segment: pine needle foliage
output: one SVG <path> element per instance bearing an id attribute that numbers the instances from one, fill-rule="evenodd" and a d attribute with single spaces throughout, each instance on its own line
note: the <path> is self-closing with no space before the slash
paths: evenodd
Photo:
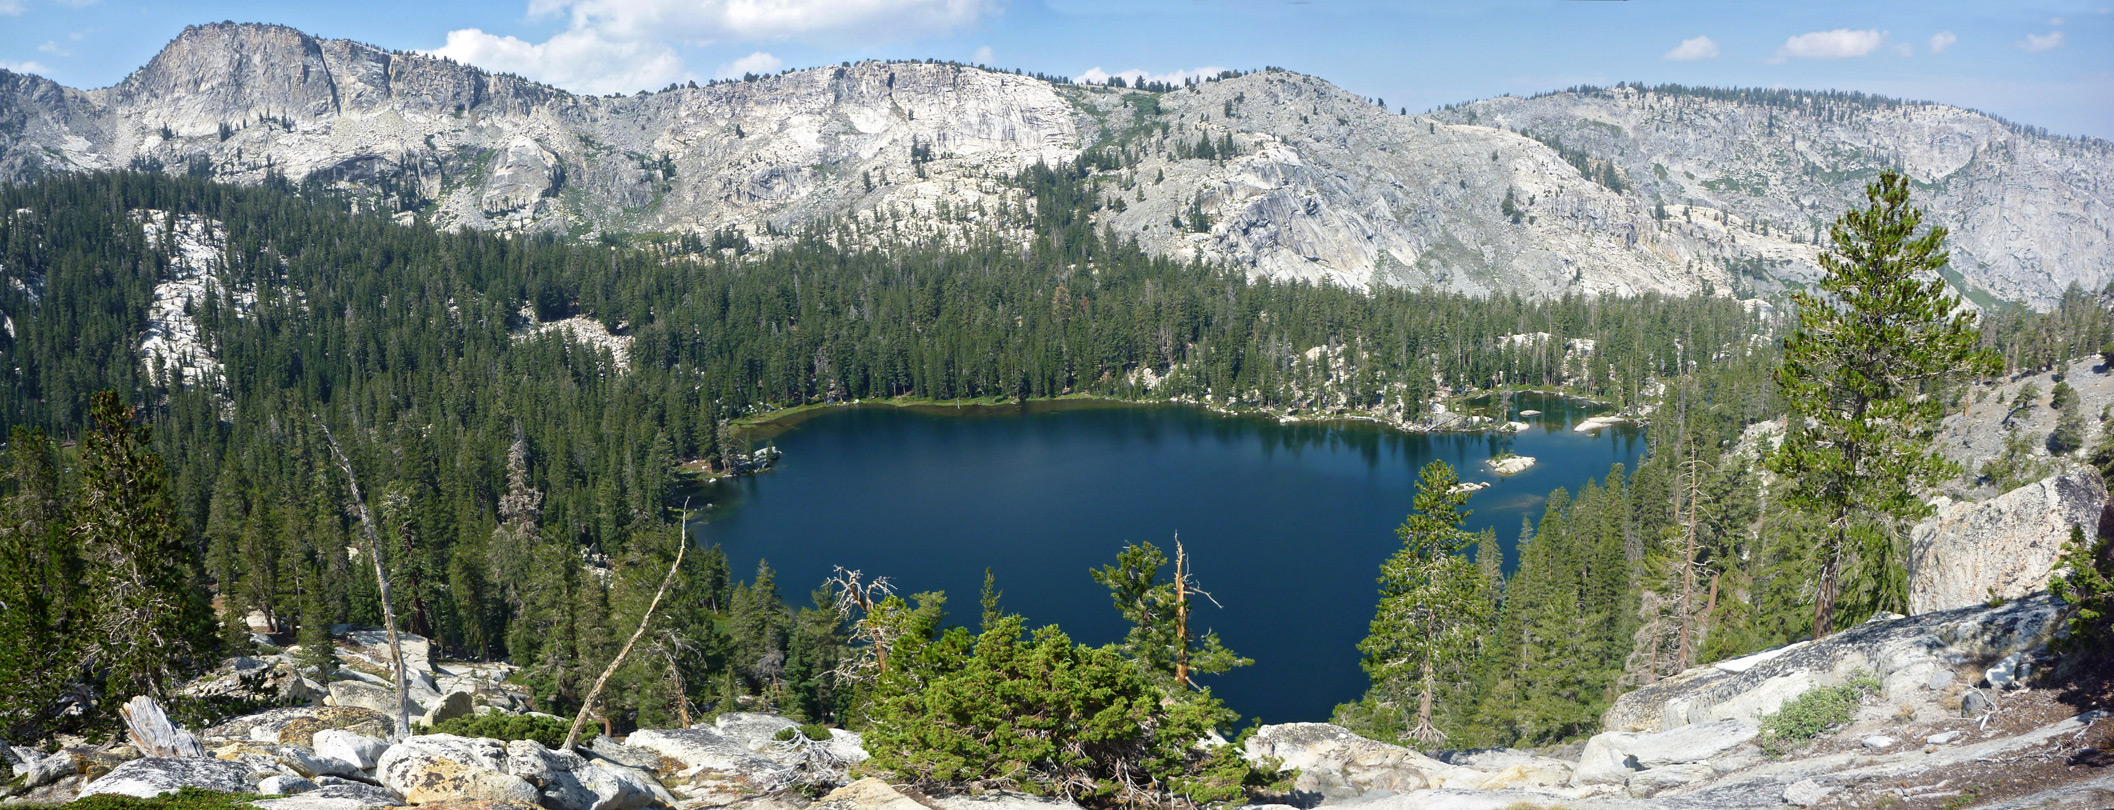
<path id="1" fill-rule="evenodd" d="M 1381 568 L 1380 601 L 1367 638 L 1359 644 L 1375 698 L 1384 705 L 1391 703 L 1404 713 L 1407 740 L 1428 747 L 1444 743 L 1447 735 L 1433 724 L 1434 710 L 1441 693 L 1463 678 L 1476 653 L 1492 612 L 1489 582 L 1477 564 L 1464 554 L 1479 538 L 1461 527 L 1469 512 L 1462 508 L 1471 493 L 1461 489 L 1452 466 L 1435 459 L 1422 469 L 1412 511 L 1396 531 L 1403 545 Z"/>
<path id="2" fill-rule="evenodd" d="M 1786 504 L 1818 516 L 1826 523 L 1809 552 L 1818 563 L 1813 630 L 1816 639 L 1832 633 L 1839 612 L 1855 619 L 1879 609 L 1901 609 L 1907 600 L 1901 526 L 1930 513 L 1916 489 L 1957 473 L 1956 466 L 1932 449 L 1929 441 L 1944 410 L 1941 389 L 1966 375 L 1995 372 L 2000 362 L 1994 352 L 1979 348 L 1975 314 L 1962 308 L 1937 273 L 1948 264 L 1944 227 L 1922 228 L 1923 211 L 1909 205 L 1909 180 L 1889 171 L 1867 188 L 1868 208 L 1847 211 L 1831 228 L 1832 249 L 1822 255 L 1822 294 L 1794 293 L 1799 327 L 1787 340 L 1776 378 L 1790 419 L 1786 440 L 1768 463 L 1786 482 Z"/>

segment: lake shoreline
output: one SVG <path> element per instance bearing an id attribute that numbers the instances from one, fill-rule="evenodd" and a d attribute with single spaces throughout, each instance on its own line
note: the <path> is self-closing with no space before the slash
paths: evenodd
<path id="1" fill-rule="evenodd" d="M 1264 418 L 1283 424 L 1367 423 L 1411 435 L 1502 433 L 1518 432 L 1517 423 L 1479 415 L 1445 412 L 1451 419 L 1438 424 L 1404 421 L 1360 412 L 1304 415 L 1278 412 L 1262 407 L 1222 405 L 1188 398 L 1130 399 L 1105 394 L 1070 394 L 1052 398 L 1009 399 L 995 398 L 941 400 L 907 397 L 812 403 L 778 409 L 736 419 L 734 425 L 746 439 L 769 439 L 816 415 L 845 408 L 887 407 L 936 413 L 966 410 L 1000 415 L 1001 411 L 1040 413 L 1100 407 L 1185 407 L 1224 417 Z M 1613 410 L 1614 404 L 1569 392 L 1519 388 L 1511 393 L 1554 397 Z M 1647 419 L 1642 415 L 1587 417 L 1641 428 L 1647 426 Z M 1488 398 L 1492 392 L 1486 391 L 1456 397 L 1450 404 Z"/>

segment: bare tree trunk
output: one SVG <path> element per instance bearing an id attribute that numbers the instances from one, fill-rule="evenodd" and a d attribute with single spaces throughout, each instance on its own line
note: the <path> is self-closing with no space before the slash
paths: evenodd
<path id="1" fill-rule="evenodd" d="M 582 729 L 608 680 L 621 665 L 639 639 L 647 629 L 656 610 L 671 584 L 689 543 L 687 533 L 679 532 L 678 553 L 639 623 L 637 628 L 597 680 L 583 701 L 564 741 L 559 750 L 568 750 L 574 747 Z"/>
<path id="2" fill-rule="evenodd" d="M 1436 728 L 1432 721 L 1436 688 L 1434 666 L 1428 654 L 1421 665 L 1421 686 L 1417 720 L 1409 735 L 1412 739 L 1427 745 L 1436 745 L 1445 740 L 1445 735 Z"/>
<path id="3" fill-rule="evenodd" d="M 397 709 L 392 721 L 392 742 L 399 742 L 409 736 L 408 705 L 408 681 L 391 598 L 390 588 L 378 550 L 377 533 L 349 461 L 322 420 L 312 416 L 316 420 L 335 458 L 348 480 L 351 498 L 360 521 L 367 546 L 366 552 L 373 564 L 394 670 L 395 694 Z"/>
<path id="4" fill-rule="evenodd" d="M 1190 677 L 1189 654 L 1190 637 L 1188 625 L 1188 575 L 1186 567 L 1186 553 L 1177 535 L 1177 551 L 1175 580 L 1176 590 L 1177 643 L 1176 654 L 1176 677 L 1178 685 L 1185 689 L 1191 686 Z"/>
<path id="5" fill-rule="evenodd" d="M 204 757 L 205 753 L 202 745 L 196 736 L 176 725 L 169 719 L 160 704 L 151 697 L 140 695 L 120 706 L 119 711 L 134 745 L 145 757 Z"/>
<path id="6" fill-rule="evenodd" d="M 1686 532 L 1686 548 L 1682 563 L 1682 588 L 1680 602 L 1681 619 L 1674 672 L 1686 671 L 1693 663 L 1692 631 L 1694 611 L 1693 607 L 1694 573 L 1696 554 L 1696 536 L 1698 520 L 1698 474 L 1694 449 L 1692 448 L 1689 463 L 1689 505 Z"/>

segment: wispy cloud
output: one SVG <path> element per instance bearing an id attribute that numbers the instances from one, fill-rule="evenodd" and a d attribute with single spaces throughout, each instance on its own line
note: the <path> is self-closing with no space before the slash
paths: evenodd
<path id="1" fill-rule="evenodd" d="M 2058 48 L 2065 43 L 2065 32 L 2057 30 L 2043 35 L 2028 34 L 2018 45 L 2021 49 L 2030 52 L 2042 52 Z"/>
<path id="2" fill-rule="evenodd" d="M 1218 75 L 1226 70 L 1224 67 L 1212 66 L 1156 74 L 1140 69 L 1132 69 L 1111 73 L 1105 71 L 1097 65 L 1073 78 L 1081 83 L 1106 83 L 1111 77 L 1123 77 L 1127 83 L 1134 84 L 1140 80 L 1173 84 L 1181 84 L 1191 78 L 1200 78 Z"/>
<path id="3" fill-rule="evenodd" d="M 55 55 L 61 57 L 66 57 L 72 55 L 73 51 L 69 49 L 62 48 L 55 40 L 51 40 L 37 47 L 38 51 Z"/>
<path id="4" fill-rule="evenodd" d="M 0 16 L 20 16 L 25 10 L 25 4 L 20 0 L 0 0 Z"/>
<path id="5" fill-rule="evenodd" d="M 540 44 L 469 28 L 450 32 L 445 45 L 430 52 L 491 69 L 510 71 L 576 91 L 600 93 L 647 89 L 692 75 L 677 48 L 743 42 L 770 41 L 834 42 L 852 38 L 862 43 L 939 34 L 972 24 L 997 10 L 1001 0 L 529 0 L 530 19 L 564 18 L 566 29 Z"/>
<path id="6" fill-rule="evenodd" d="M 1877 50 L 1886 44 L 1888 36 L 1887 32 L 1876 30 L 1837 29 L 1830 31 L 1812 32 L 1791 37 L 1777 51 L 1774 58 L 1777 62 L 1788 58 L 1809 59 L 1838 59 L 1863 57 Z"/>
<path id="7" fill-rule="evenodd" d="M 1949 31 L 1942 31 L 1930 37 L 1928 45 L 1931 54 L 1942 54 L 1958 41 L 1958 37 Z"/>
<path id="8" fill-rule="evenodd" d="M 1676 47 L 1663 55 L 1663 59 L 1677 61 L 1689 61 L 1716 58 L 1721 54 L 1718 44 L 1708 36 L 1699 36 L 1694 38 L 1684 40 Z"/>
<path id="9" fill-rule="evenodd" d="M 41 75 L 50 72 L 48 67 L 35 61 L 0 61 L 0 69 L 16 73 Z"/>
<path id="10" fill-rule="evenodd" d="M 993 64 L 994 60 L 994 52 L 991 46 L 984 45 L 977 48 L 972 55 L 972 63 L 989 66 Z"/>
<path id="11" fill-rule="evenodd" d="M 739 78 L 746 74 L 769 74 L 778 70 L 783 64 L 782 60 L 767 52 L 757 51 L 741 58 L 721 65 L 715 73 L 716 78 L 725 79 Z"/>

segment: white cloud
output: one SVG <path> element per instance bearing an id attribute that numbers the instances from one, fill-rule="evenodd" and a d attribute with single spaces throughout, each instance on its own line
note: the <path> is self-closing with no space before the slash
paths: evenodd
<path id="1" fill-rule="evenodd" d="M 1707 36 L 1699 36 L 1691 39 L 1685 39 L 1675 48 L 1664 54 L 1663 59 L 1678 61 L 1687 61 L 1716 58 L 1720 55 L 1718 44 Z"/>
<path id="2" fill-rule="evenodd" d="M 59 46 L 55 39 L 38 46 L 37 51 L 48 53 L 61 57 L 72 56 L 72 51 Z"/>
<path id="3" fill-rule="evenodd" d="M 1913 46 L 1907 43 L 1898 43 L 1892 46 L 1891 50 L 1898 56 L 1906 58 L 1914 56 L 1914 51 Z"/>
<path id="4" fill-rule="evenodd" d="M 589 31 L 565 31 L 542 43 L 532 43 L 510 36 L 493 35 L 475 28 L 449 32 L 445 46 L 429 52 L 490 70 L 515 73 L 576 92 L 599 94 L 657 88 L 689 76 L 683 62 L 671 46 L 657 42 L 611 41 Z"/>
<path id="5" fill-rule="evenodd" d="M 1942 31 L 1929 38 L 1929 50 L 1933 55 L 1943 53 L 1958 41 L 1958 37 L 1948 31 Z"/>
<path id="6" fill-rule="evenodd" d="M 431 52 L 490 69 L 511 71 L 574 91 L 600 93 L 652 89 L 691 75 L 676 48 L 765 40 L 792 40 L 864 43 L 945 33 L 969 25 L 998 10 L 1002 0 L 528 0 L 530 19 L 565 18 L 566 30 L 539 44 L 468 28 L 448 33 L 448 44 Z"/>
<path id="7" fill-rule="evenodd" d="M 973 64 L 985 65 L 988 66 L 993 64 L 994 60 L 994 53 L 992 48 L 988 44 L 977 48 L 974 52 L 971 60 Z"/>
<path id="8" fill-rule="evenodd" d="M 50 69 L 46 65 L 33 61 L 0 61 L 0 70 L 23 74 L 35 74 L 42 75 L 48 73 Z"/>
<path id="9" fill-rule="evenodd" d="M 716 72 L 715 77 L 721 79 L 734 79 L 750 73 L 761 74 L 775 73 L 783 64 L 782 60 L 767 52 L 758 51 L 736 60 L 721 65 Z"/>
<path id="10" fill-rule="evenodd" d="M 2048 24 L 2053 27 L 2059 27 L 2065 24 L 2066 22 L 2065 18 L 2059 17 L 2054 17 L 2050 19 Z"/>
<path id="11" fill-rule="evenodd" d="M 2044 35 L 2038 35 L 2028 34 L 2025 39 L 2017 45 L 2028 52 L 2038 52 L 2047 51 L 2062 46 L 2065 41 L 2065 33 L 2061 31 L 2053 31 Z"/>
<path id="12" fill-rule="evenodd" d="M 24 3 L 20 0 L 0 0 L 0 16 L 20 16 L 25 10 Z"/>
<path id="13" fill-rule="evenodd" d="M 1812 59 L 1840 59 L 1866 56 L 1886 44 L 1888 33 L 1876 30 L 1837 29 L 1830 31 L 1812 32 L 1790 37 L 1776 53 L 1775 60 L 1781 61 L 1787 58 Z"/>
<path id="14" fill-rule="evenodd" d="M 1219 75 L 1227 69 L 1217 66 L 1209 66 L 1166 73 L 1156 74 L 1140 69 L 1131 69 L 1113 73 L 1106 72 L 1101 67 L 1097 66 L 1074 77 L 1075 81 L 1086 83 L 1106 83 L 1111 77 L 1123 77 L 1127 83 L 1134 85 L 1141 80 L 1179 85 L 1191 78 L 1201 78 Z"/>

